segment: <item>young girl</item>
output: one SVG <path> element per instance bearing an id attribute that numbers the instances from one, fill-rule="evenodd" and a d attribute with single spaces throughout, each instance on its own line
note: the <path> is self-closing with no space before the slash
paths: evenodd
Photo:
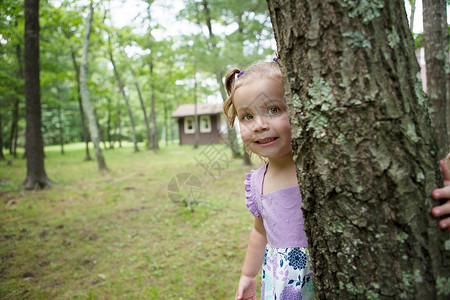
<path id="1" fill-rule="evenodd" d="M 268 159 L 268 163 L 259 169 L 245 175 L 245 189 L 246 205 L 255 218 L 235 299 L 256 299 L 256 277 L 262 264 L 262 276 L 261 299 L 314 299 L 308 245 L 303 227 L 303 218 L 301 208 L 301 200 L 291 146 L 291 129 L 285 103 L 281 72 L 277 60 L 270 63 L 258 63 L 242 71 L 236 68 L 231 69 L 226 73 L 225 84 L 229 98 L 224 102 L 224 110 L 232 127 L 236 116 L 239 121 L 241 137 L 247 149 L 251 152 Z M 450 173 L 441 161 L 447 187 L 433 191 L 433 198 L 450 198 Z M 450 213 L 450 200 L 447 204 L 434 208 L 433 213 L 436 216 Z M 450 217 L 440 223 L 441 228 L 450 228 Z"/>

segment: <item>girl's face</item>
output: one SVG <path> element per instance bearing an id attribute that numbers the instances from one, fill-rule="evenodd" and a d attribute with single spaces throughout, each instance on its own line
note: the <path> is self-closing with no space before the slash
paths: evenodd
<path id="1" fill-rule="evenodd" d="M 291 142 L 291 129 L 285 103 L 283 98 L 284 94 L 284 90 L 282 84 L 268 78 L 265 78 L 241 87 L 235 91 L 233 103 L 236 109 L 239 122 L 241 136 L 244 143 L 249 150 L 259 155 L 270 159 L 275 158 L 290 157 L 292 153 Z"/>

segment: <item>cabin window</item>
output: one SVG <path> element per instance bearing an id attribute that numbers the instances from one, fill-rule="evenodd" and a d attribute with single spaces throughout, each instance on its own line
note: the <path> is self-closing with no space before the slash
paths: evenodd
<path id="1" fill-rule="evenodd" d="M 200 132 L 203 133 L 209 133 L 212 131 L 211 124 L 211 117 L 208 115 L 203 115 L 205 116 L 200 116 Z"/>
<path id="2" fill-rule="evenodd" d="M 185 134 L 191 134 L 195 133 L 194 117 L 185 117 L 184 120 L 184 130 Z"/>

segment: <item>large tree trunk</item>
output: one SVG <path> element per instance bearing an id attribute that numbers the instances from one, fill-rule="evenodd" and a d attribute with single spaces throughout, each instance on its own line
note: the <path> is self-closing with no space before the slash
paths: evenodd
<path id="1" fill-rule="evenodd" d="M 40 80 L 39 45 L 39 0 L 25 0 L 25 88 L 26 110 L 26 142 L 27 164 L 27 175 L 24 184 L 25 189 L 32 189 L 36 186 L 41 188 L 47 185 L 52 185 L 46 174 L 44 164 L 44 158 L 43 139 L 41 129 L 41 117 Z"/>
<path id="2" fill-rule="evenodd" d="M 127 110 L 130 121 L 132 132 L 132 136 L 134 148 L 134 152 L 139 152 L 139 148 L 138 148 L 136 135 L 135 124 L 131 109 L 129 102 L 129 99 L 125 91 L 125 86 L 115 63 L 113 56 L 111 44 L 110 37 L 108 37 L 109 47 L 109 52 L 110 60 L 113 66 L 114 73 L 117 81 L 119 85 L 119 89 L 120 93 L 123 97 L 124 98 Z"/>
<path id="3" fill-rule="evenodd" d="M 89 13 L 86 22 L 86 27 L 83 40 L 83 48 L 81 65 L 80 72 L 80 91 L 83 108 L 88 120 L 88 123 L 91 140 L 94 145 L 94 150 L 96 157 L 99 170 L 103 173 L 105 173 L 108 171 L 100 146 L 99 132 L 98 130 L 96 118 L 89 98 L 87 81 L 88 61 L 89 39 L 91 31 L 93 14 L 93 5 L 92 1 L 90 2 Z"/>
<path id="4" fill-rule="evenodd" d="M 442 183 L 437 161 L 436 144 L 427 108 L 429 102 L 424 96 L 417 76 L 419 72 L 403 1 L 302 1 L 268 0 L 269 8 L 279 51 L 288 108 L 291 119 L 294 157 L 297 168 L 306 232 L 312 260 L 314 289 L 318 299 L 444 299 L 442 292 L 448 287 L 450 272 L 449 250 L 445 250 L 444 241 L 449 239 L 449 232 L 441 233 L 436 222 L 428 213 L 433 205 L 430 195 L 431 190 Z"/>
<path id="5" fill-rule="evenodd" d="M 446 67 L 449 68 L 448 55 L 448 32 L 446 8 L 447 4 L 447 0 L 423 0 L 423 16 L 424 34 L 423 32 L 427 80 L 427 93 L 429 98 L 432 118 L 434 127 L 437 135 L 439 158 L 444 158 L 450 149 L 448 149 L 447 114 L 450 114 L 450 99 L 447 99 L 447 84 Z"/>

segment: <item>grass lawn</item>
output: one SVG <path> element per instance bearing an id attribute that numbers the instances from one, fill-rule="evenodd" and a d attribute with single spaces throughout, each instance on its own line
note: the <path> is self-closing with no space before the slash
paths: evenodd
<path id="1" fill-rule="evenodd" d="M 242 165 L 241 160 L 231 160 L 231 153 L 224 145 L 204 146 L 194 150 L 192 146 L 165 146 L 157 153 L 143 150 L 134 154 L 131 146 L 103 151 L 110 173 L 104 176 L 99 172 L 95 161 L 84 161 L 83 147 L 79 144 L 66 146 L 64 155 L 60 154 L 59 147 L 47 147 L 45 163 L 47 174 L 56 186 L 39 191 L 23 191 L 22 184 L 26 176 L 26 160 L 12 158 L 12 164 L 0 161 L 0 299 L 233 299 L 254 217 L 245 208 L 243 180 L 250 168 Z M 169 201 L 168 186 L 172 179 L 182 173 L 193 174 L 201 182 L 199 201 L 188 207 Z M 206 154 L 212 155 L 211 149 L 227 156 L 227 160 L 215 160 L 216 164 L 206 163 Z M 212 169 L 214 177 L 198 167 L 198 160 Z M 180 189 L 178 194 L 189 194 L 189 190 Z M 256 161 L 253 170 L 261 164 Z"/>

